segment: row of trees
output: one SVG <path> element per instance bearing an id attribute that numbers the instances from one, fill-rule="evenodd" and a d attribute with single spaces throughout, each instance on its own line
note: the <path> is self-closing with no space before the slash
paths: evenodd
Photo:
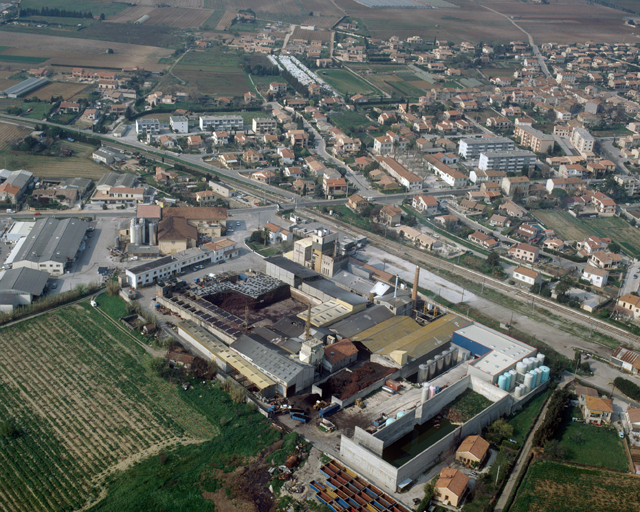
<path id="1" fill-rule="evenodd" d="M 533 442 L 535 446 L 544 446 L 555 434 L 562 422 L 564 413 L 564 407 L 570 395 L 569 391 L 565 389 L 557 389 L 550 398 L 545 418 L 541 426 L 534 434 Z"/>
<path id="2" fill-rule="evenodd" d="M 40 9 L 34 8 L 21 8 L 19 16 L 22 17 L 36 16 L 57 17 L 65 17 L 76 18 L 93 19 L 93 16 L 91 12 L 76 11 L 54 8 L 44 7 Z M 100 14 L 100 19 L 104 19 L 104 14 Z"/>

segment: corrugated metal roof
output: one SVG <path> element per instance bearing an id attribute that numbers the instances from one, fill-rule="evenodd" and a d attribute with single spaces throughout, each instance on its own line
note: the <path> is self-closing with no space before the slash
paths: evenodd
<path id="1" fill-rule="evenodd" d="M 351 337 L 351 341 L 359 341 L 372 353 L 378 353 L 387 346 L 400 338 L 420 329 L 420 325 L 409 317 L 403 316 L 395 316 L 379 324 L 356 335 Z"/>

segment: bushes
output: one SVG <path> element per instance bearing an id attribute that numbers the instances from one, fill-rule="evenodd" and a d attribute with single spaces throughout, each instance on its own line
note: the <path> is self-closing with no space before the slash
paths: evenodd
<path id="1" fill-rule="evenodd" d="M 624 394 L 633 400 L 640 401 L 640 387 L 633 382 L 627 379 L 621 377 L 617 377 L 614 381 L 614 385 Z"/>
<path id="2" fill-rule="evenodd" d="M 569 396 L 569 391 L 565 389 L 560 389 L 555 391 L 550 400 L 545 419 L 539 429 L 535 432 L 533 442 L 534 446 L 545 446 L 547 442 L 552 438 L 562 422 L 564 411 L 564 406 Z"/>
<path id="3" fill-rule="evenodd" d="M 117 280 L 109 280 L 106 285 L 106 290 L 109 295 L 114 296 L 118 294 L 120 289 L 120 286 Z"/>

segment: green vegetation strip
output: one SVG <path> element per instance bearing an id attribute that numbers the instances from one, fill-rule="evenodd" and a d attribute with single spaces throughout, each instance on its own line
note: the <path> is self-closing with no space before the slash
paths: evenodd
<path id="1" fill-rule="evenodd" d="M 0 54 L 0 62 L 20 62 L 38 64 L 49 60 L 49 57 L 34 57 L 28 56 L 8 55 L 4 55 Z"/>

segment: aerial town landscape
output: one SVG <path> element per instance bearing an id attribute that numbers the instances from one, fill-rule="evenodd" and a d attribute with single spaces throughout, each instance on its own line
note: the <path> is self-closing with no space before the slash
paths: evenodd
<path id="1" fill-rule="evenodd" d="M 0 512 L 81 511 L 562 512 L 640 511 L 640 2 L 629 0 L 270 0 L 15 0 L 0 6 Z"/>

